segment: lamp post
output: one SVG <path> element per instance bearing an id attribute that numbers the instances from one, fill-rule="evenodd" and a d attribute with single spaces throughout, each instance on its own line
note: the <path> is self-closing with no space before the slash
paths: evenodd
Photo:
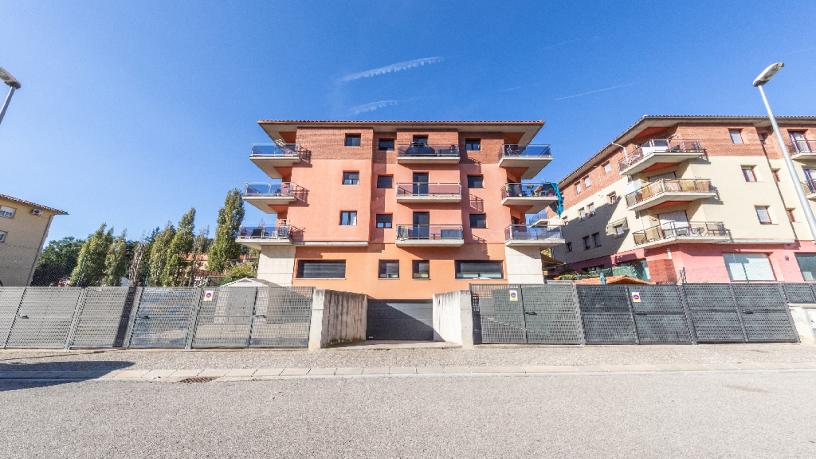
<path id="1" fill-rule="evenodd" d="M 4 83 L 10 87 L 9 91 L 7 95 L 3 104 L 2 109 L 0 109 L 0 124 L 2 121 L 9 105 L 12 97 L 15 91 L 16 90 L 21 88 L 20 82 L 12 75 L 7 71 L 4 68 L 0 67 L 0 78 Z"/>
<path id="2" fill-rule="evenodd" d="M 768 101 L 763 88 L 784 65 L 784 62 L 777 62 L 769 66 L 760 73 L 753 82 L 753 86 L 757 87 L 768 114 L 775 136 L 783 155 L 787 170 L 792 180 L 794 180 L 794 188 L 797 194 L 798 199 L 806 218 L 813 240 L 816 241 L 816 218 L 802 187 L 799 182 L 795 166 L 791 158 L 780 129 Z"/>

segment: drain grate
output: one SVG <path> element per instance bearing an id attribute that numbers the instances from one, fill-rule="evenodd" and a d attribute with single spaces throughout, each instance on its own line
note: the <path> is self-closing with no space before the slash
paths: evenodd
<path id="1" fill-rule="evenodd" d="M 184 378 L 178 382 L 188 384 L 199 383 L 205 383 L 213 381 L 218 377 L 208 376 L 197 376 L 193 377 Z"/>

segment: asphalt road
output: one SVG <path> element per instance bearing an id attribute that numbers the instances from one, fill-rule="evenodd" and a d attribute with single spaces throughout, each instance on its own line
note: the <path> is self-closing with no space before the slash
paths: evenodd
<path id="1" fill-rule="evenodd" d="M 0 381 L 0 457 L 187 457 L 207 455 L 224 457 L 321 455 L 330 457 L 459 456 L 515 457 L 528 456 L 663 457 L 667 456 L 726 457 L 816 457 L 816 371 L 795 370 L 688 373 L 551 375 L 530 377 L 492 376 L 303 379 L 186 384 L 170 383 L 90 381 L 76 383 Z"/>

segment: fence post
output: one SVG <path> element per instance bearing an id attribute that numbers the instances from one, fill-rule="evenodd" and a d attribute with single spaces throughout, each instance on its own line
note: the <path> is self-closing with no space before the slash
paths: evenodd
<path id="1" fill-rule="evenodd" d="M 585 333 L 583 320 L 583 316 L 581 311 L 580 302 L 577 290 L 577 285 L 574 281 L 570 282 L 572 293 L 573 301 L 579 325 L 580 325 L 580 345 L 586 345 L 586 337 Z"/>
<path id="2" fill-rule="evenodd" d="M 28 287 L 24 287 L 16 308 L 15 308 L 11 321 L 9 325 L 8 331 L 2 343 L 2 348 L 6 349 L 7 344 L 11 334 L 22 304 Z"/>
<path id="3" fill-rule="evenodd" d="M 71 323 L 69 328 L 64 347 L 65 351 L 69 350 L 74 339 L 76 331 L 82 311 L 84 308 L 87 295 L 87 287 L 82 289 L 75 305 Z"/>
<path id="4" fill-rule="evenodd" d="M 195 329 L 197 325 L 199 313 L 200 313 L 202 300 L 203 300 L 204 288 L 198 288 L 198 300 L 193 308 L 191 312 L 191 316 L 188 322 L 188 330 L 186 339 L 185 350 L 191 350 L 193 341 L 195 333 Z M 217 295 L 216 297 L 215 297 L 217 302 Z"/>
<path id="5" fill-rule="evenodd" d="M 124 339 L 122 345 L 123 348 L 128 348 L 130 347 L 133 331 L 137 317 L 138 317 L 141 299 L 145 287 L 137 287 L 137 289 L 134 293 L 133 299 L 130 311 L 130 314 Z"/>
<path id="6" fill-rule="evenodd" d="M 676 284 L 676 287 L 680 301 L 684 311 L 684 315 L 688 326 L 691 340 L 693 344 L 698 344 L 697 338 L 697 334 L 688 304 L 685 292 L 685 283 L 683 284 Z"/>
<path id="7" fill-rule="evenodd" d="M 633 305 L 631 299 L 631 291 L 629 290 L 630 286 L 624 286 L 624 291 L 626 292 L 626 296 L 628 308 L 632 322 L 635 334 L 635 340 L 636 344 L 640 345 L 640 340 L 638 327 L 637 322 L 635 318 L 635 314 Z"/>

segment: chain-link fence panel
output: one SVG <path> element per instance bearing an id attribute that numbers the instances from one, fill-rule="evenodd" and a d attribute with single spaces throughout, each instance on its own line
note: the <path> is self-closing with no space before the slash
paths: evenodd
<path id="1" fill-rule="evenodd" d="M 480 343 L 526 343 L 525 320 L 519 285 L 498 284 L 470 284 L 473 316 L 474 340 Z"/>
<path id="2" fill-rule="evenodd" d="M 172 288 L 148 287 L 143 289 L 131 333 L 129 347 L 134 348 L 186 348 L 195 313 L 198 307 L 201 290 L 196 288 Z"/>
<path id="3" fill-rule="evenodd" d="M 205 289 L 196 323 L 195 333 L 192 344 L 192 348 L 241 347 L 245 347 L 249 345 L 253 314 L 256 298 L 257 287 L 222 287 L 217 289 Z"/>
<path id="4" fill-rule="evenodd" d="M 132 289 L 125 287 L 89 287 L 85 289 L 77 311 L 74 328 L 68 343 L 69 347 L 84 348 L 106 348 L 115 347 L 117 343 L 117 337 L 121 334 L 123 323 L 122 319 L 128 298 L 132 296 Z"/>
<path id="5" fill-rule="evenodd" d="M 545 344 L 582 344 L 584 340 L 580 313 L 574 290 L 572 285 L 546 284 L 542 285 L 521 285 L 521 295 L 528 343 Z"/>
<path id="6" fill-rule="evenodd" d="M 5 347 L 8 338 L 23 296 L 26 287 L 0 287 L 0 348 Z"/>
<path id="7" fill-rule="evenodd" d="M 637 344 L 638 340 L 633 317 L 629 303 L 627 287 L 620 285 L 576 285 L 584 329 L 584 336 L 587 344 Z"/>
<path id="8" fill-rule="evenodd" d="M 769 284 L 732 284 L 735 299 L 741 314 L 748 342 L 798 342 L 798 335 L 787 302 L 783 288 L 780 284 Z"/>
<path id="9" fill-rule="evenodd" d="M 702 343 L 733 342 L 744 342 L 746 338 L 741 318 L 736 306 L 730 284 L 715 284 L 684 284 L 682 288 L 694 329 L 697 342 Z"/>
<path id="10" fill-rule="evenodd" d="M 250 347 L 272 347 L 295 348 L 308 346 L 309 330 L 311 322 L 311 312 L 313 297 L 313 287 L 258 287 L 249 343 Z"/>
<path id="11" fill-rule="evenodd" d="M 630 285 L 628 288 L 639 341 L 642 344 L 689 344 L 693 342 L 691 329 L 679 288 L 674 285 Z"/>
<path id="12" fill-rule="evenodd" d="M 82 288 L 74 288 L 26 287 L 23 297 L 6 344 L 6 348 L 65 348 L 73 319 L 82 292 Z"/>

